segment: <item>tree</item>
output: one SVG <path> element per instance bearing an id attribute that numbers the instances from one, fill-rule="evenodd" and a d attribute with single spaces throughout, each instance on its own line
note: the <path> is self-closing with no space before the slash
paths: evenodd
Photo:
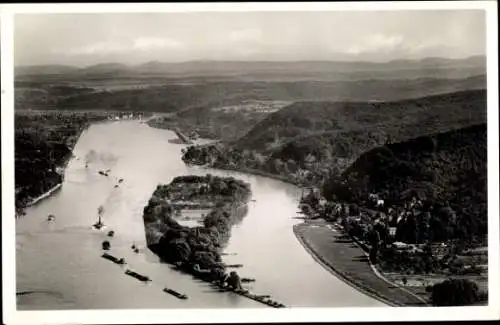
<path id="1" fill-rule="evenodd" d="M 288 159 L 287 163 L 287 167 L 289 171 L 289 172 L 294 173 L 298 170 L 298 166 L 296 162 L 292 159 Z"/>
<path id="2" fill-rule="evenodd" d="M 434 306 L 461 306 L 470 305 L 478 301 L 480 297 L 478 286 L 475 282 L 465 279 L 449 279 L 439 283 L 435 284 L 432 288 L 431 301 Z"/>
<path id="3" fill-rule="evenodd" d="M 405 221 L 404 230 L 404 238 L 405 242 L 414 244 L 417 243 L 418 235 L 417 223 L 415 217 L 412 212 L 410 214 Z"/>
<path id="4" fill-rule="evenodd" d="M 353 203 L 349 205 L 349 212 L 351 216 L 356 216 L 360 214 L 359 208 L 357 204 Z"/>

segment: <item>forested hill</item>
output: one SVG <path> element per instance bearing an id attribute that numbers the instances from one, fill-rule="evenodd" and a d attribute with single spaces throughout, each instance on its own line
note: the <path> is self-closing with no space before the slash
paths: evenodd
<path id="1" fill-rule="evenodd" d="M 360 202 L 371 193 L 377 193 L 388 202 L 395 204 L 406 202 L 413 197 L 442 206 L 450 206 L 456 214 L 458 220 L 447 220 L 451 222 L 462 222 L 460 230 L 469 232 L 460 235 L 469 237 L 473 235 L 484 236 L 487 232 L 487 157 L 486 124 L 481 124 L 447 132 L 429 135 L 398 143 L 390 144 L 371 150 L 362 155 L 343 173 L 342 178 L 346 183 L 342 186 L 342 194 L 344 198 L 354 202 Z"/>
<path id="2" fill-rule="evenodd" d="M 337 152 L 337 156 L 350 156 L 353 152 L 351 146 L 351 142 L 358 142 L 360 135 L 365 143 L 371 137 L 379 145 L 387 141 L 395 142 L 430 133 L 446 131 L 457 128 L 485 122 L 486 118 L 486 90 L 470 90 L 459 92 L 436 95 L 415 99 L 387 102 L 298 102 L 284 108 L 268 116 L 243 137 L 233 143 L 237 147 L 252 150 L 277 152 L 276 156 L 283 155 L 285 159 L 299 157 L 290 157 L 290 151 L 296 150 L 301 151 L 306 150 L 305 154 L 319 152 L 327 145 Z"/>

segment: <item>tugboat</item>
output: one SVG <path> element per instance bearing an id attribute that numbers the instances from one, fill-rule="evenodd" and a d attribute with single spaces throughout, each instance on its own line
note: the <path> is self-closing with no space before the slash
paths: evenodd
<path id="1" fill-rule="evenodd" d="M 94 228 L 98 230 L 106 226 L 101 222 L 101 216 L 104 210 L 102 206 L 101 205 L 98 209 L 98 222 L 93 225 Z"/>

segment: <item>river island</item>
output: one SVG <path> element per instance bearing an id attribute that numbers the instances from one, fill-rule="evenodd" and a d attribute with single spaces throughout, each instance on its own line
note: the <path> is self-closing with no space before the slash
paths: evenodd
<path id="1" fill-rule="evenodd" d="M 240 278 L 236 271 L 226 273 L 228 268 L 234 268 L 239 265 L 225 265 L 222 260 L 222 251 L 230 236 L 231 226 L 243 218 L 247 212 L 247 203 L 251 196 L 250 185 L 232 177 L 219 177 L 208 174 L 204 176 L 196 176 L 192 175 L 175 177 L 172 182 L 166 185 L 158 185 L 143 212 L 146 240 L 149 249 L 160 257 L 162 261 L 172 264 L 179 270 L 190 274 L 201 280 L 212 283 L 214 287 L 224 291 L 230 290 L 241 295 L 273 307 L 285 307 L 282 304 L 251 293 L 243 289 L 242 282 L 251 282 L 255 279 Z M 195 226 L 182 225 L 178 220 L 184 210 L 199 211 L 199 225 Z"/>

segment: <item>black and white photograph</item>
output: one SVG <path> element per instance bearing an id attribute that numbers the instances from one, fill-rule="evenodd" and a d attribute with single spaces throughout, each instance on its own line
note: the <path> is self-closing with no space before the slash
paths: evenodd
<path id="1" fill-rule="evenodd" d="M 258 321 L 313 320 L 317 309 L 320 320 L 419 320 L 423 317 L 485 319 L 499 316 L 498 123 L 498 61 L 496 1 L 468 1 L 462 2 L 343 3 L 163 4 L 2 5 L 2 242 L 3 270 L 5 323 L 103 323 L 155 322 L 140 318 L 150 312 L 166 322 L 178 323 L 208 315 L 204 322 L 227 320 L 245 322 L 262 313 Z"/>

